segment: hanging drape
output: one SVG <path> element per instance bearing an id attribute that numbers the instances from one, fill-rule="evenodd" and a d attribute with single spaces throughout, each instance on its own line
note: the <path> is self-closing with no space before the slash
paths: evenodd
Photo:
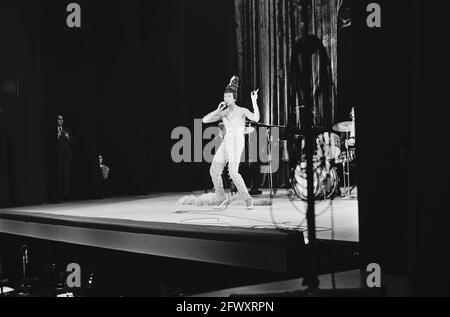
<path id="1" fill-rule="evenodd" d="M 330 130 L 335 122 L 337 102 L 337 48 L 338 16 L 339 0 L 311 0 L 310 17 L 310 34 L 312 34 L 321 41 L 323 46 L 313 55 L 312 65 L 313 69 L 313 108 L 314 120 L 315 125 Z"/>
<path id="2" fill-rule="evenodd" d="M 317 52 L 314 56 L 312 62 L 312 83 L 315 94 L 313 109 L 316 125 L 330 126 L 334 120 L 336 94 L 337 70 L 337 24 L 338 0 L 311 0 L 308 7 L 301 5 L 299 0 L 235 0 L 235 19 L 236 23 L 239 73 L 242 79 L 241 92 L 244 99 L 243 103 L 250 102 L 247 95 L 250 90 L 260 88 L 260 104 L 263 122 L 271 124 L 291 124 L 295 122 L 295 107 L 302 103 L 292 85 L 291 70 L 292 56 L 296 44 L 301 38 L 305 26 L 302 20 L 302 10 L 308 10 L 309 23 L 307 29 L 321 41 L 328 57 L 327 66 Z M 323 72 L 329 72 L 331 76 L 328 88 L 324 83 Z"/>

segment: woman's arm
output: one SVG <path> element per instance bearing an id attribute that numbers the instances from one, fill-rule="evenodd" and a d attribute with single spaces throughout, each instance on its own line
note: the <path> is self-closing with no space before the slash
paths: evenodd
<path id="1" fill-rule="evenodd" d="M 255 122 L 259 122 L 260 118 L 260 114 L 257 102 L 258 97 L 258 93 L 259 89 L 251 93 L 251 97 L 253 106 L 253 114 L 250 110 L 246 109 L 245 111 L 245 115 L 247 118 L 248 119 Z"/>
<path id="2" fill-rule="evenodd" d="M 216 122 L 222 119 L 221 114 L 220 116 L 220 111 L 223 104 L 223 102 L 219 104 L 218 108 L 214 111 L 206 115 L 202 120 L 203 123 L 206 124 Z"/>
<path id="3" fill-rule="evenodd" d="M 250 110 L 246 109 L 245 110 L 245 115 L 247 119 L 255 122 L 259 122 L 260 118 L 260 113 L 257 105 L 253 105 L 253 114 Z"/>
<path id="4" fill-rule="evenodd" d="M 206 124 L 215 122 L 220 120 L 219 111 L 217 110 L 214 111 L 206 115 L 202 120 L 203 123 Z"/>

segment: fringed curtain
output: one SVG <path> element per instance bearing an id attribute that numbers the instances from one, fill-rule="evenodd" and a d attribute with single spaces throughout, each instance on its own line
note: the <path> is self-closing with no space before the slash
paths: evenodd
<path id="1" fill-rule="evenodd" d="M 241 91 L 245 104 L 249 102 L 248 95 L 251 90 L 260 88 L 260 104 L 263 123 L 284 125 L 295 123 L 295 107 L 300 104 L 294 89 L 291 89 L 291 76 L 290 72 L 293 50 L 295 45 L 300 39 L 305 26 L 302 20 L 302 11 L 305 7 L 299 4 L 299 0 L 235 0 L 235 19 L 236 23 L 239 72 L 242 79 Z M 311 0 L 308 10 L 309 22 L 309 33 L 317 36 L 322 42 L 328 54 L 333 83 L 337 83 L 337 14 L 338 0 Z M 331 89 L 331 105 L 319 97 L 315 99 L 314 112 L 317 117 L 316 122 L 333 121 L 336 96 L 335 95 L 336 90 L 334 85 Z M 318 56 L 314 56 L 312 66 L 313 81 L 315 89 L 320 89 L 320 64 Z M 332 118 L 323 118 L 326 111 L 325 107 L 330 108 Z"/>
<path id="2" fill-rule="evenodd" d="M 327 54 L 323 57 L 318 53 L 314 55 L 312 60 L 313 70 L 314 104 L 314 112 L 315 124 L 329 130 L 335 122 L 337 98 L 337 46 L 338 24 L 338 14 L 339 0 L 311 0 L 310 15 L 310 34 L 314 35 L 321 40 Z M 326 56 L 328 60 L 325 60 Z"/>

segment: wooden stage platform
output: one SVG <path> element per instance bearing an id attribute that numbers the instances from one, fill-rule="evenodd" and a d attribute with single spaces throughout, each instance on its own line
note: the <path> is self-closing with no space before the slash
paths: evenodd
<path id="1" fill-rule="evenodd" d="M 177 201 L 185 194 L 173 193 L 156 194 L 142 197 L 118 198 L 103 200 L 83 201 L 60 204 L 4 209 L 0 210 L 0 233 L 46 240 L 156 256 L 188 260 L 283 273 L 294 272 L 302 258 L 307 233 L 306 228 L 306 204 L 299 200 L 291 201 L 286 192 L 279 192 L 274 199 L 271 206 L 257 206 L 251 212 L 241 205 L 233 205 L 223 211 L 218 211 L 206 206 L 199 207 L 195 206 L 177 205 Z M 332 201 L 318 202 L 316 206 L 318 239 L 350 242 L 358 242 L 358 200 L 346 199 L 337 199 Z"/>

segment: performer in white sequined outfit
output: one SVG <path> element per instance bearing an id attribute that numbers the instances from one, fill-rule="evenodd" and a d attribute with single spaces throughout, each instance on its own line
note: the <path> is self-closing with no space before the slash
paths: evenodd
<path id="1" fill-rule="evenodd" d="M 257 103 L 258 95 L 258 90 L 251 93 L 251 98 L 253 106 L 253 113 L 249 110 L 236 105 L 239 83 L 239 78 L 234 75 L 226 89 L 224 95 L 224 101 L 220 103 L 217 109 L 203 118 L 203 123 L 210 123 L 222 120 L 225 127 L 225 135 L 222 143 L 216 153 L 210 169 L 210 174 L 214 185 L 215 191 L 221 203 L 217 208 L 222 209 L 226 207 L 228 202 L 223 185 L 222 176 L 223 170 L 228 162 L 229 175 L 237 189 L 239 194 L 246 202 L 248 209 L 253 209 L 253 200 L 249 193 L 244 181 L 242 177 L 239 173 L 239 166 L 245 145 L 245 125 L 246 119 L 257 122 L 261 119 Z"/>

